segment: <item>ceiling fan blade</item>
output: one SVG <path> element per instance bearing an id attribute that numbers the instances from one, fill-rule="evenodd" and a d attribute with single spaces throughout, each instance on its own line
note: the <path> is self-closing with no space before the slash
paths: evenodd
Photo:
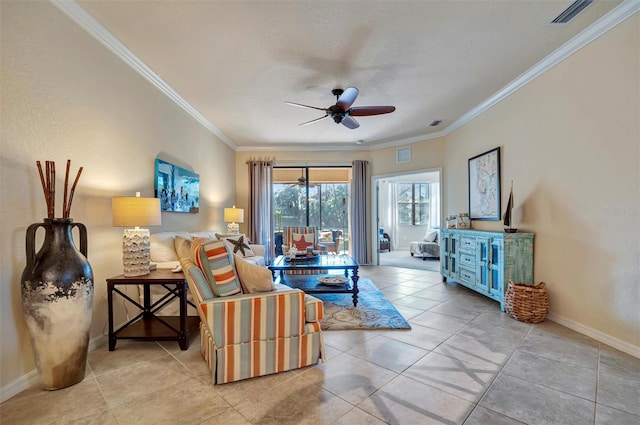
<path id="1" fill-rule="evenodd" d="M 385 114 L 393 112 L 397 109 L 393 106 L 365 106 L 363 107 L 356 107 L 352 108 L 348 111 L 350 116 L 365 116 Z"/>
<path id="2" fill-rule="evenodd" d="M 308 108 L 324 111 L 326 112 L 328 110 L 325 108 L 323 108 L 306 105 L 296 103 L 287 101 L 285 101 L 286 104 L 299 107 Z"/>
<path id="3" fill-rule="evenodd" d="M 360 126 L 358 122 L 353 118 L 349 116 L 346 116 L 342 119 L 341 123 L 345 126 L 350 129 L 355 129 L 359 127 Z"/>
<path id="4" fill-rule="evenodd" d="M 319 121 L 327 117 L 329 115 L 324 115 L 324 116 L 310 121 L 299 124 L 299 126 L 302 126 L 314 123 Z"/>
<path id="5" fill-rule="evenodd" d="M 349 87 L 345 89 L 338 99 L 336 105 L 343 109 L 344 111 L 348 110 L 355 101 L 359 93 L 358 89 L 354 87 Z"/>

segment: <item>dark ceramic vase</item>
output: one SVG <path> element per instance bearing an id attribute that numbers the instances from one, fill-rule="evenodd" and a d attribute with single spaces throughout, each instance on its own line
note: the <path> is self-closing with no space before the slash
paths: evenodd
<path id="1" fill-rule="evenodd" d="M 43 389 L 50 390 L 64 388 L 82 381 L 85 372 L 92 314 L 93 294 L 93 273 L 87 258 L 87 235 L 85 226 L 70 219 L 54 218 L 56 219 L 44 219 L 44 223 L 37 223 L 29 226 L 26 233 L 26 251 L 27 263 L 21 279 L 21 286 L 23 309 L 33 348 L 35 360 L 40 374 Z M 41 226 L 45 231 L 44 240 L 36 255 L 35 247 L 37 231 Z M 72 233 L 74 227 L 79 230 L 80 240 L 80 251 L 76 248 Z"/>

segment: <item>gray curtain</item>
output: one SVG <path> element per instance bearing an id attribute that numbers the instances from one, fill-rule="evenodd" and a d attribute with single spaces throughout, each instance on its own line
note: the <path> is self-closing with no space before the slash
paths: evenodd
<path id="1" fill-rule="evenodd" d="M 252 243 L 265 245 L 265 259 L 268 265 L 274 257 L 272 192 L 273 170 L 273 163 L 272 159 L 252 158 L 247 161 L 249 177 L 249 206 L 248 219 L 249 237 Z"/>
<path id="2" fill-rule="evenodd" d="M 371 264 L 371 249 L 372 243 L 369 228 L 370 215 L 369 210 L 370 201 L 369 197 L 370 173 L 368 161 L 356 160 L 352 162 L 351 203 L 351 248 L 353 259 L 359 264 Z"/>

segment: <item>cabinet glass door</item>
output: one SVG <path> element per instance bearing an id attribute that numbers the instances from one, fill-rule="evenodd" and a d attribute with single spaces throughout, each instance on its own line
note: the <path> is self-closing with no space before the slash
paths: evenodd
<path id="1" fill-rule="evenodd" d="M 476 247 L 477 251 L 476 256 L 476 285 L 478 288 L 488 292 L 491 285 L 492 276 L 491 269 L 491 252 L 490 248 L 491 240 L 488 238 L 477 237 L 476 242 Z"/>
<path id="2" fill-rule="evenodd" d="M 450 242 L 449 265 L 449 269 L 451 277 L 457 277 L 457 260 L 458 256 L 457 251 L 458 251 L 459 235 L 450 235 Z"/>
<path id="3" fill-rule="evenodd" d="M 488 247 L 490 258 L 490 278 L 488 287 L 488 291 L 493 294 L 498 295 L 502 295 L 502 286 L 503 278 L 501 275 L 503 272 L 503 241 L 500 239 L 492 239 Z"/>
<path id="4" fill-rule="evenodd" d="M 450 234 L 443 234 L 441 244 L 441 272 L 443 276 L 448 277 L 449 273 L 449 261 L 448 261 L 450 249 L 449 247 L 450 239 Z"/>

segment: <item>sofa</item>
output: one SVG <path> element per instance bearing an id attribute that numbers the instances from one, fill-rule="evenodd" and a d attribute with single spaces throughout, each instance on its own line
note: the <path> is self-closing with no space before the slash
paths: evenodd
<path id="1" fill-rule="evenodd" d="M 164 232 L 155 233 L 150 235 L 150 258 L 152 266 L 164 269 L 174 269 L 181 266 L 179 258 L 175 248 L 175 242 L 176 238 L 182 238 L 186 240 L 203 239 L 218 240 L 218 236 L 228 236 L 211 229 L 210 231 L 188 232 L 184 231 Z M 248 244 L 255 256 L 246 258 L 246 260 L 258 265 L 265 266 L 265 249 L 264 245 Z M 177 301 L 173 301 L 161 309 L 160 313 L 164 315 L 171 316 L 179 315 L 179 305 Z M 151 287 L 151 299 L 152 303 L 157 301 L 162 297 L 166 295 L 166 291 Z M 188 315 L 197 315 L 196 310 L 189 304 L 188 309 Z M 140 290 L 140 301 L 142 304 L 142 290 Z M 191 296 L 189 294 L 189 301 L 192 302 Z"/>
<path id="2" fill-rule="evenodd" d="M 221 237 L 230 236 L 239 236 L 237 235 L 228 235 L 222 234 L 214 230 L 210 231 L 190 232 L 181 231 L 171 232 L 161 232 L 150 235 L 150 256 L 151 262 L 159 268 L 168 268 L 172 269 L 180 265 L 178 255 L 175 249 L 175 240 L 177 236 L 189 240 L 200 238 L 217 240 Z M 265 246 L 248 243 L 249 246 L 255 255 L 251 258 L 247 257 L 246 260 L 259 265 L 265 266 Z"/>
<path id="3" fill-rule="evenodd" d="M 426 261 L 427 258 L 440 258 L 440 238 L 438 229 L 428 229 L 425 234 L 422 240 L 411 242 L 409 248 L 411 256 L 420 257 Z"/>
<path id="4" fill-rule="evenodd" d="M 200 345 L 201 353 L 210 370 L 213 384 L 221 384 L 290 370 L 315 364 L 324 357 L 324 347 L 320 322 L 324 313 L 322 301 L 299 290 L 273 283 L 271 273 L 264 265 L 264 256 L 261 262 L 257 255 L 247 256 L 233 250 L 233 245 L 215 232 L 167 232 L 151 239 L 153 254 L 155 245 L 156 260 L 175 256 L 187 280 L 190 296 L 200 318 Z M 159 256 L 163 249 L 169 250 L 170 240 L 174 243 L 173 253 L 167 252 Z M 255 245 L 250 245 L 253 253 L 265 252 Z M 170 266 L 172 262 L 162 261 L 161 265 Z"/>

